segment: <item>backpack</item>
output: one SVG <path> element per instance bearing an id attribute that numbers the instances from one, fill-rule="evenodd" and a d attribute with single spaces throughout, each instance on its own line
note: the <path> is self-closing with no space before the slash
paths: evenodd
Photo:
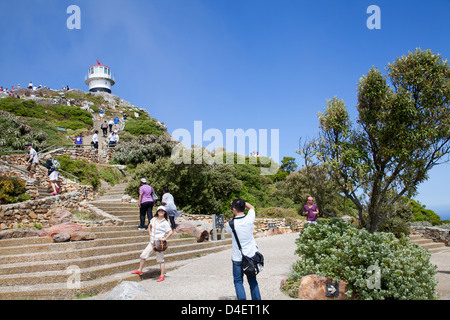
<path id="1" fill-rule="evenodd" d="M 51 159 L 52 163 L 51 170 L 55 171 L 59 171 L 61 167 L 61 166 L 58 160 L 54 159 Z"/>

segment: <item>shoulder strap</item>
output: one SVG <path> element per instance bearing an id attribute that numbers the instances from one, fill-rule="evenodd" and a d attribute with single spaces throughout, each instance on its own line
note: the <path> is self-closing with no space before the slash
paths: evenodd
<path id="1" fill-rule="evenodd" d="M 238 246 L 240 251 L 241 251 L 242 256 L 243 255 L 242 250 L 242 248 L 236 232 L 235 230 L 234 223 L 234 219 L 229 222 L 229 223 L 236 240 Z"/>

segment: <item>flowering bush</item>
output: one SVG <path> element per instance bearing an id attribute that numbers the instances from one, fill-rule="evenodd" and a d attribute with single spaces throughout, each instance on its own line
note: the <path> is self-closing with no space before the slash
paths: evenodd
<path id="1" fill-rule="evenodd" d="M 435 278 L 436 267 L 430 263 L 430 252 L 410 242 L 404 235 L 397 239 L 393 234 L 380 232 L 370 233 L 364 229 L 359 229 L 339 219 L 334 218 L 329 221 L 320 221 L 316 224 L 309 224 L 301 233 L 296 242 L 298 247 L 296 251 L 300 258 L 293 266 L 293 272 L 290 276 L 285 288 L 298 286 L 302 277 L 313 274 L 332 278 L 336 281 L 343 280 L 348 283 L 348 289 L 347 296 L 353 296 L 359 299 L 374 299 L 378 300 L 389 299 L 403 300 L 436 299 L 435 287 L 437 283 Z"/>
<path id="2" fill-rule="evenodd" d="M 25 194 L 26 189 L 25 188 L 26 184 L 25 181 L 16 177 L 11 177 L 4 175 L 0 175 L 0 204 L 4 204 L 15 203 L 25 201 L 30 199 L 30 196 Z"/>

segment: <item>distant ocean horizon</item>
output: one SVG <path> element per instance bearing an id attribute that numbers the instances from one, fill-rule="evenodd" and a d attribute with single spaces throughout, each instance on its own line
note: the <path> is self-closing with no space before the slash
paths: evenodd
<path id="1" fill-rule="evenodd" d="M 432 210 L 438 215 L 441 217 L 441 220 L 450 220 L 450 209 L 447 205 L 444 209 L 444 207 L 437 207 L 435 208 L 427 207 L 427 209 L 431 209 Z"/>

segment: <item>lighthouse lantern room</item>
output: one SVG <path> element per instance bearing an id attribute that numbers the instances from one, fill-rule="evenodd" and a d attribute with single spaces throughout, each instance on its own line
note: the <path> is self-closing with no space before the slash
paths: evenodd
<path id="1" fill-rule="evenodd" d="M 111 93 L 111 88 L 115 83 L 114 79 L 112 76 L 111 70 L 109 67 L 102 65 L 97 59 L 97 65 L 91 66 L 89 69 L 88 76 L 87 74 L 85 82 L 89 87 L 89 92 L 104 92 Z"/>

